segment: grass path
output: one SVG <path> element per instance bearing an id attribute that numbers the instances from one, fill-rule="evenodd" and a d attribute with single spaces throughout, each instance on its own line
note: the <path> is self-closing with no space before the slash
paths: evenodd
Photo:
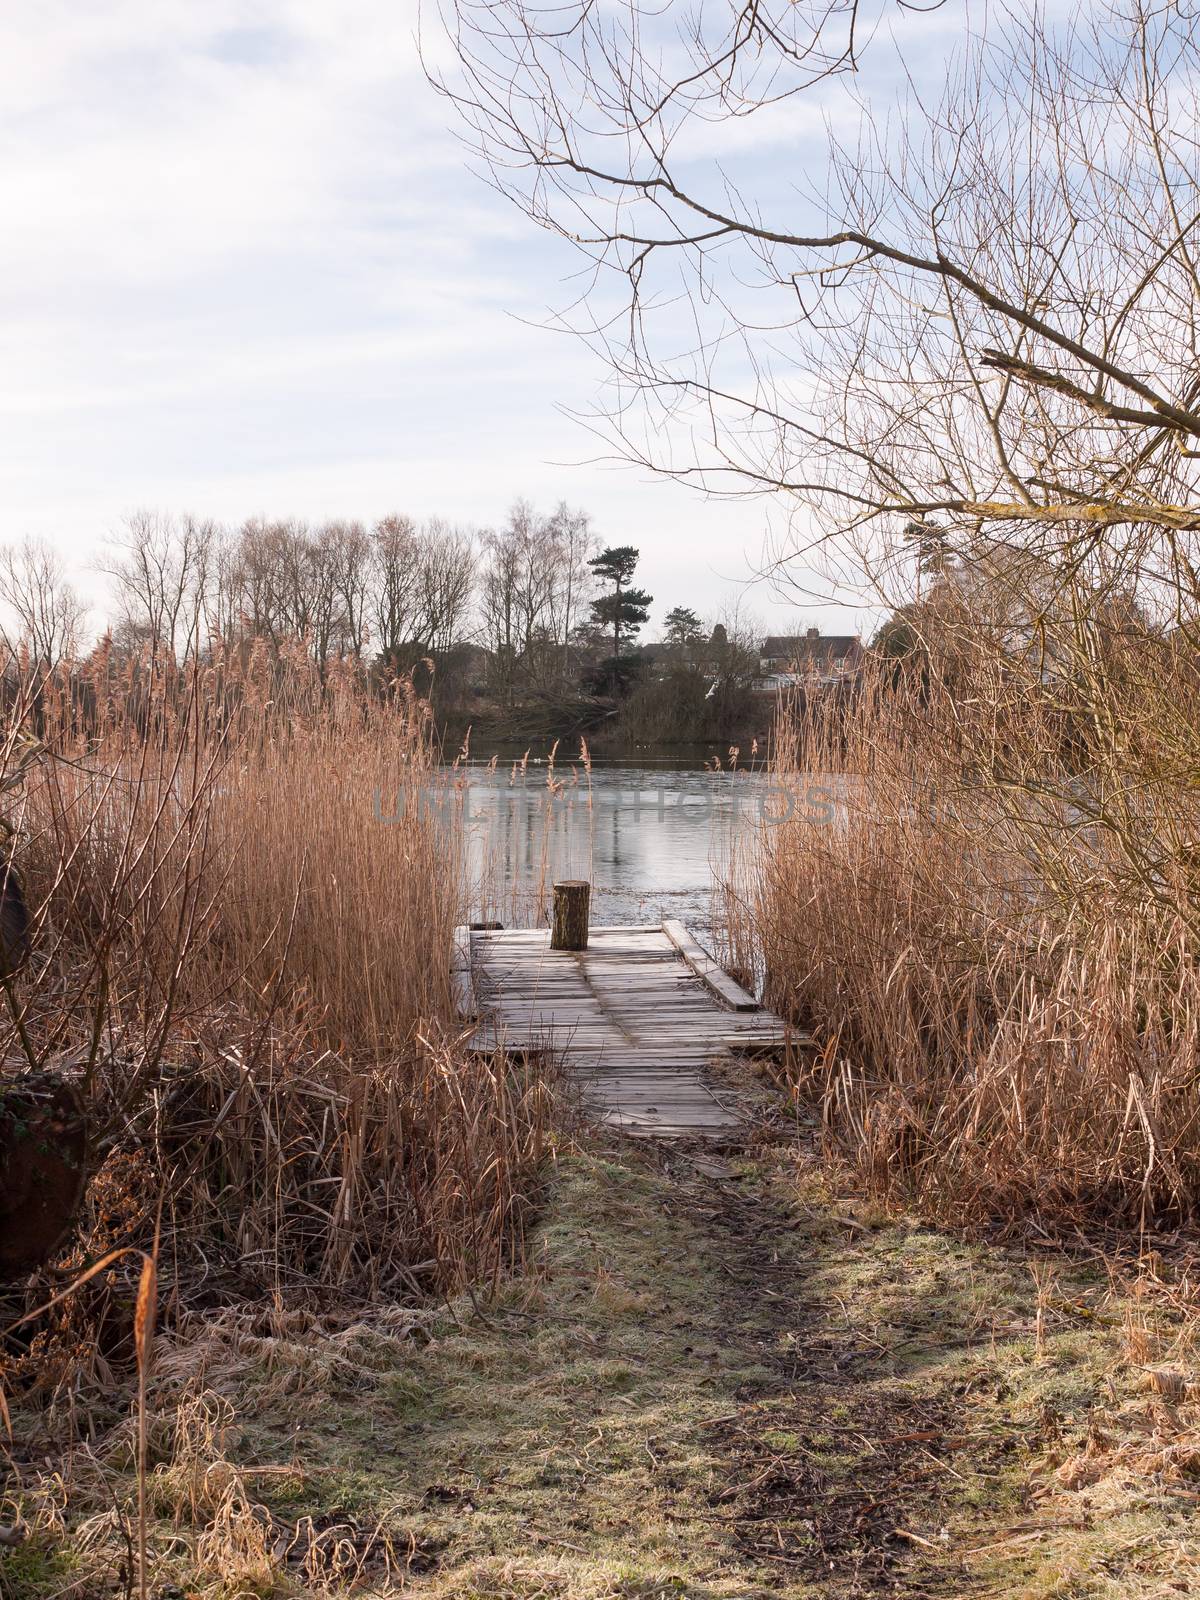
<path id="1" fill-rule="evenodd" d="M 411 1329 L 368 1323 L 322 1342 L 263 1313 L 262 1336 L 211 1335 L 163 1352 L 150 1498 L 163 1599 L 382 1591 L 390 1581 L 430 1600 L 749 1600 L 753 1597 L 1105 1597 L 1197 1593 L 1195 1468 L 1129 1449 L 1162 1434 L 1161 1402 L 1141 1392 L 1115 1327 L 1085 1312 L 1109 1301 L 1108 1287 L 1046 1250 L 1035 1259 L 880 1215 L 826 1190 L 817 1165 L 792 1148 L 723 1157 L 609 1139 L 559 1156 L 523 1270 L 481 1308 L 462 1303 Z M 42 1540 L 0 1560 L 0 1596 L 100 1596 L 123 1591 L 98 1577 L 107 1561 L 94 1531 L 51 1552 Z M 102 1493 L 115 1505 L 124 1492 L 108 1478 Z"/>
<path id="2" fill-rule="evenodd" d="M 426 1346 L 354 1396 L 332 1396 L 304 1425 L 306 1459 L 325 1463 L 281 1510 L 342 1517 L 364 1529 L 382 1514 L 413 1585 L 429 1596 L 485 1599 L 784 1596 L 1168 1594 L 1196 1501 L 1093 1482 L 1060 1492 L 1054 1470 L 1084 1453 L 1103 1407 L 1116 1408 L 1113 1335 L 1101 1325 L 1047 1312 L 1025 1258 L 870 1214 L 828 1195 L 803 1159 L 768 1150 L 745 1160 L 616 1142 L 560 1159 L 526 1271 L 486 1312 L 440 1317 Z M 1054 1297 L 1082 1306 L 1100 1286 L 1059 1262 Z"/>

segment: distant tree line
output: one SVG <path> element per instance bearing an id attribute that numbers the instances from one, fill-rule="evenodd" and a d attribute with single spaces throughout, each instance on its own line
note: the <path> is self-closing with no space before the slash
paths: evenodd
<path id="1" fill-rule="evenodd" d="M 444 721 L 480 720 L 495 732 L 575 732 L 629 705 L 635 722 L 654 737 L 706 737 L 728 718 L 732 683 L 747 689 L 754 649 L 680 606 L 670 612 L 662 645 L 638 646 L 654 597 L 634 583 L 640 552 L 630 544 L 601 548 L 586 512 L 563 503 L 547 514 L 518 499 L 501 527 L 480 530 L 393 513 L 370 525 L 339 519 L 316 524 L 255 518 L 232 530 L 202 519 L 142 511 L 128 518 L 96 566 L 109 580 L 112 610 L 98 646 L 109 660 L 136 659 L 174 665 L 252 648 L 274 660 L 301 647 L 323 683 L 334 662 L 348 662 L 385 682 L 413 673 Z M 86 655 L 90 644 L 87 611 L 58 552 L 39 540 L 0 548 L 0 626 L 11 657 L 43 671 Z"/>

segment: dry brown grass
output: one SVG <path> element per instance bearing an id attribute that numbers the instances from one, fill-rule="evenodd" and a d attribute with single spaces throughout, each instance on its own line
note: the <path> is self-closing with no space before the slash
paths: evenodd
<path id="1" fill-rule="evenodd" d="M 1194 671 L 1161 639 L 1146 632 L 1086 681 L 1073 658 L 1056 670 L 952 640 L 898 677 L 885 663 L 851 705 L 819 702 L 785 728 L 777 765 L 799 796 L 794 817 L 765 831 L 753 894 L 757 938 L 774 1000 L 816 1030 L 823 1050 L 816 1080 L 829 1132 L 877 1191 L 911 1197 L 959 1220 L 1037 1215 L 1059 1222 L 1112 1214 L 1145 1227 L 1192 1217 L 1200 1176 L 1200 1104 L 1195 1091 L 1200 1018 L 1200 914 L 1191 855 L 1199 824 L 1191 730 L 1200 725 Z M 819 820 L 818 787 L 839 796 L 834 820 Z"/>
<path id="2" fill-rule="evenodd" d="M 16 800 L 17 855 L 34 918 L 34 956 L 0 996 L 0 1050 L 9 1078 L 49 1068 L 76 1084 L 91 1129 L 91 1179 L 80 1223 L 52 1275 L 12 1288 L 5 1309 L 29 1311 L 86 1264 L 113 1250 L 158 1246 L 160 1301 L 167 1318 L 266 1296 L 279 1310 L 332 1297 L 417 1299 L 495 1276 L 518 1245 L 544 1152 L 547 1090 L 539 1074 L 471 1055 L 453 1012 L 447 976 L 453 927 L 464 917 L 464 873 L 454 804 L 429 805 L 438 780 L 425 709 L 402 681 L 373 694 L 354 668 L 341 665 L 320 681 L 299 648 L 272 661 L 261 651 L 187 670 L 98 659 L 30 692 L 14 689 L 9 747 L 34 727 L 45 746 Z M 10 1389 L 54 1401 L 57 1420 L 106 1404 L 130 1369 L 133 1280 L 140 1259 L 130 1254 L 9 1338 L 4 1361 Z"/>

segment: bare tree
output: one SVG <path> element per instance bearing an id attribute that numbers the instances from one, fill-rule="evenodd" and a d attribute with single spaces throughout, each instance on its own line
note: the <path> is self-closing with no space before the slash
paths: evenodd
<path id="1" fill-rule="evenodd" d="M 483 535 L 479 606 L 484 639 L 492 654 L 493 678 L 501 697 L 510 703 L 519 689 L 562 690 L 569 677 L 571 638 L 596 583 L 587 563 L 594 544 L 587 515 L 561 502 L 552 515 L 543 517 L 525 500 L 515 502 L 503 529 Z"/>
<path id="2" fill-rule="evenodd" d="M 457 642 L 472 601 L 476 563 L 474 544 L 469 532 L 432 517 L 423 524 L 417 537 L 418 573 L 416 640 L 432 652 L 447 651 Z"/>
<path id="3" fill-rule="evenodd" d="M 297 601 L 302 596 L 306 611 L 307 627 L 296 629 L 297 636 L 307 640 L 323 681 L 330 659 L 345 631 L 345 614 L 341 604 L 340 579 L 342 568 L 343 543 L 340 524 L 326 524 L 313 535 L 301 537 L 294 545 Z"/>
<path id="4" fill-rule="evenodd" d="M 809 155 L 829 183 L 800 197 L 760 164 L 738 164 L 707 125 L 737 125 L 812 87 L 814 37 L 834 64 L 849 59 L 828 30 L 862 21 L 843 8 L 776 5 L 684 15 L 678 6 L 546 7 L 528 0 L 459 0 L 449 20 L 462 71 L 449 86 L 494 181 L 544 227 L 576 242 L 595 267 L 592 313 L 580 328 L 611 365 L 617 390 L 611 432 L 630 457 L 708 488 L 779 495 L 794 514 L 784 560 L 847 533 L 875 581 L 911 578 L 909 526 L 933 526 L 958 546 L 981 536 L 1059 548 L 1070 565 L 1107 542 L 1125 568 L 1177 579 L 1194 595 L 1192 537 L 1199 529 L 1200 390 L 1197 313 L 1197 20 L 1189 8 L 1149 4 L 1095 5 L 1058 37 L 1022 5 L 1006 8 L 986 38 L 965 35 L 941 97 L 887 121 L 866 111 L 856 136 Z M 679 290 L 683 287 L 692 334 L 681 338 Z M 693 135 L 703 126 L 712 157 L 697 156 Z M 615 314 L 609 289 L 624 289 L 624 314 Z"/>
<path id="5" fill-rule="evenodd" d="M 319 612 L 324 609 L 328 591 L 327 573 L 321 570 L 323 564 L 316 556 L 307 525 L 302 522 L 288 522 L 272 526 L 268 548 L 273 564 L 273 600 L 279 628 L 284 636 L 312 642 Z"/>
<path id="6" fill-rule="evenodd" d="M 204 644 L 202 634 L 209 620 L 217 531 L 214 524 L 186 516 L 178 520 L 153 512 L 139 511 L 127 519 L 123 535 L 114 542 L 114 552 L 100 567 L 114 580 L 116 602 L 125 630 L 176 659 Z"/>
<path id="7" fill-rule="evenodd" d="M 1000 815 L 1066 902 L 1084 903 L 1093 862 L 1059 851 L 1065 817 L 1112 853 L 1114 881 L 1138 906 L 1167 899 L 1171 860 L 1186 883 L 1200 749 L 1190 716 L 1200 652 L 1200 27 L 1195 8 L 1146 0 L 1085 0 L 1066 26 L 1048 27 L 1040 8 L 1001 3 L 982 34 L 965 29 L 932 94 L 927 72 L 900 73 L 905 99 L 890 108 L 867 96 L 856 129 L 811 137 L 804 162 L 819 183 L 782 182 L 777 164 L 737 156 L 748 126 L 812 87 L 812 30 L 825 13 L 775 0 L 749 10 L 526 0 L 455 0 L 448 20 L 462 70 L 448 84 L 493 181 L 541 226 L 578 245 L 593 269 L 576 326 L 609 365 L 615 391 L 608 431 L 626 456 L 713 492 L 766 495 L 788 515 L 774 570 L 797 581 L 820 560 L 886 602 L 932 595 L 948 661 L 947 728 L 973 784 L 989 783 Z M 1141 631 L 1123 674 L 1112 670 L 1114 630 Z M 973 714 L 961 716 L 954 686 L 965 682 Z M 1200 927 L 1200 898 L 1188 892 L 1185 915 Z"/>
<path id="8" fill-rule="evenodd" d="M 519 680 L 526 682 L 542 676 L 534 652 L 544 656 L 546 644 L 553 646 L 552 624 L 558 579 L 558 546 L 550 524 L 525 500 L 516 501 L 504 529 L 484 535 L 483 544 L 486 560 L 481 582 L 480 607 L 485 639 L 492 653 L 494 679 L 503 698 L 511 703 Z"/>
<path id="9" fill-rule="evenodd" d="M 518 615 L 518 593 L 521 563 L 519 546 L 509 530 L 498 531 L 486 530 L 482 536 L 483 567 L 481 575 L 479 605 L 483 640 L 491 655 L 490 676 L 496 691 L 504 702 L 511 703 L 515 692 L 520 651 L 520 629 Z"/>
<path id="10" fill-rule="evenodd" d="M 373 609 L 378 646 L 383 656 L 399 663 L 403 649 L 414 639 L 419 606 L 420 578 L 416 524 L 409 517 L 394 514 L 381 519 L 374 527 L 371 536 L 373 574 L 372 579 Z"/>
<path id="11" fill-rule="evenodd" d="M 448 649 L 458 639 L 468 613 L 473 592 L 474 552 L 470 535 L 434 519 L 419 528 L 408 518 L 389 515 L 368 534 L 359 522 L 334 520 L 314 530 L 299 522 L 246 522 L 225 553 L 220 576 L 220 607 L 224 637 L 264 638 L 277 650 L 286 640 L 303 640 L 323 676 L 332 657 L 344 653 L 362 661 L 372 634 L 383 656 L 408 664 L 419 654 Z"/>
<path id="12" fill-rule="evenodd" d="M 360 521 L 328 523 L 322 534 L 327 549 L 334 594 L 339 609 L 344 648 L 357 660 L 362 659 L 368 637 L 372 574 L 372 552 L 370 538 Z"/>
<path id="13" fill-rule="evenodd" d="M 561 500 L 548 521 L 548 532 L 553 543 L 555 580 L 551 604 L 551 629 L 558 648 L 558 678 L 560 687 L 565 687 L 570 676 L 571 642 L 580 619 L 588 615 L 595 588 L 595 575 L 589 563 L 598 550 L 587 511 L 570 507 Z"/>
<path id="14" fill-rule="evenodd" d="M 227 635 L 265 638 L 276 648 L 286 639 L 304 640 L 323 676 L 331 657 L 345 647 L 360 655 L 365 633 L 367 539 L 357 524 L 330 523 L 314 531 L 295 521 L 270 523 L 251 521 L 242 526 L 223 567 L 222 582 Z"/>
<path id="15" fill-rule="evenodd" d="M 242 525 L 221 562 L 220 587 L 221 632 L 230 642 L 242 637 L 263 638 L 277 642 L 282 633 L 275 554 L 279 536 L 278 527 L 253 518 Z"/>
<path id="16" fill-rule="evenodd" d="M 43 670 L 53 669 L 59 661 L 74 655 L 79 645 L 86 610 L 66 576 L 65 564 L 55 550 L 42 540 L 29 537 L 16 546 L 0 548 L 0 600 L 9 611 L 14 628 L 9 647 L 26 646 L 35 663 Z"/>

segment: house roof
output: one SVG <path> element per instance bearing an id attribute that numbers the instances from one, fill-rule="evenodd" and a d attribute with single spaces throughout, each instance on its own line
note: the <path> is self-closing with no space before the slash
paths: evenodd
<path id="1" fill-rule="evenodd" d="M 840 660 L 857 653 L 861 648 L 858 636 L 817 635 L 811 632 L 800 636 L 769 636 L 764 639 L 760 654 L 764 658 L 801 662 L 823 661 L 827 662 Z"/>

